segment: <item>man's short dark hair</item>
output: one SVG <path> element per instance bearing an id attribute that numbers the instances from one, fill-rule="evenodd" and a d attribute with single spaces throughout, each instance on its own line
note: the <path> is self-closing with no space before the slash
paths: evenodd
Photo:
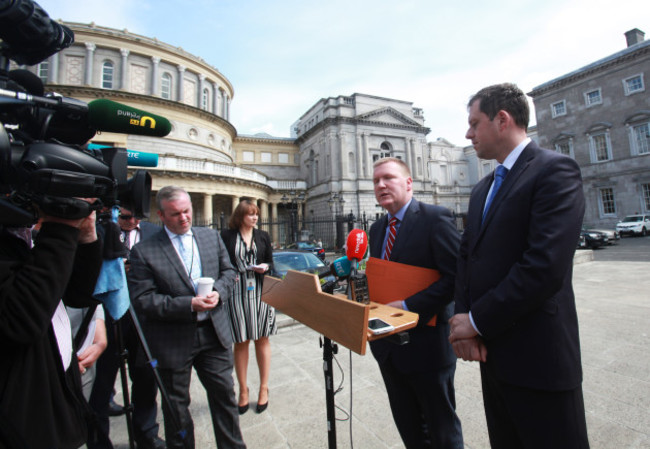
<path id="1" fill-rule="evenodd" d="M 530 114 L 527 98 L 523 91 L 514 84 L 510 83 L 504 83 L 485 87 L 472 96 L 468 104 L 468 109 L 475 101 L 480 100 L 479 111 L 487 115 L 492 121 L 500 110 L 504 110 L 512 116 L 516 124 L 527 131 Z"/>

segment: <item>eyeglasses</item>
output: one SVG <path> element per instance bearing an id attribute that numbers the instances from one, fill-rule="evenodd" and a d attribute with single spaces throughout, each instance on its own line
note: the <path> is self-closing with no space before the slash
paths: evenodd
<path id="1" fill-rule="evenodd" d="M 132 215 L 128 215 L 120 214 L 119 217 L 120 219 L 125 220 L 129 220 L 134 218 L 134 216 Z"/>

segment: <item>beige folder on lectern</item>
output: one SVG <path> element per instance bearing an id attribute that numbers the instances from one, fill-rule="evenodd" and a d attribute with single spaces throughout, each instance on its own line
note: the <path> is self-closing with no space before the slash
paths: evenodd
<path id="1" fill-rule="evenodd" d="M 440 275 L 437 270 L 409 265 L 372 257 L 367 260 L 365 273 L 368 281 L 368 289 L 370 300 L 378 303 L 385 304 L 394 301 L 406 299 L 416 293 L 427 288 L 432 284 L 440 279 Z M 432 326 L 436 326 L 437 316 L 435 316 L 426 324 Z"/>

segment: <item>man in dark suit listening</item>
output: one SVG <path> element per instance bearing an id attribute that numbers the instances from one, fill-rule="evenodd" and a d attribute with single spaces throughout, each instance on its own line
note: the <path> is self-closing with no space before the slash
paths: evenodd
<path id="1" fill-rule="evenodd" d="M 465 137 L 471 140 L 479 158 L 496 160 L 499 164 L 495 172 L 481 180 L 473 189 L 470 200 L 466 228 L 462 238 L 456 282 L 456 315 L 450 320 L 451 328 L 450 340 L 457 355 L 465 360 L 480 360 L 483 396 L 490 440 L 492 448 L 584 449 L 589 447 L 587 436 L 582 389 L 582 375 L 577 315 L 572 284 L 572 265 L 585 207 L 579 166 L 573 159 L 539 147 L 526 134 L 529 117 L 528 103 L 524 93 L 513 84 L 501 84 L 482 89 L 469 101 L 469 129 Z"/>
<path id="2" fill-rule="evenodd" d="M 169 413 L 173 413 L 179 418 L 190 448 L 194 447 L 193 422 L 189 411 L 191 374 L 194 367 L 206 391 L 218 448 L 245 448 L 240 429 L 232 375 L 233 365 L 232 340 L 225 302 L 229 301 L 235 277 L 235 271 L 231 266 L 228 253 L 218 233 L 213 229 L 192 227 L 192 202 L 186 191 L 179 187 L 166 186 L 157 193 L 158 214 L 165 228 L 156 235 L 134 246 L 131 252 L 131 266 L 128 278 L 133 307 L 143 316 L 142 326 L 153 356 L 158 360 L 161 378 L 172 404 L 172 412 L 163 401 L 166 440 L 168 448 L 184 448 L 181 437 L 174 425 Z M 196 293 L 197 280 L 202 277 L 212 277 L 215 281 L 212 291 L 203 297 Z"/>
<path id="3" fill-rule="evenodd" d="M 376 200 L 389 213 L 373 224 L 369 234 L 371 256 L 406 264 L 438 270 L 441 278 L 429 287 L 402 301 L 388 304 L 420 314 L 418 326 L 409 332 L 410 342 L 402 346 L 382 339 L 370 343 L 372 353 L 378 362 L 385 384 L 394 420 L 404 444 L 408 449 L 421 448 L 463 449 L 461 425 L 455 410 L 454 378 L 456 366 L 456 358 L 447 337 L 449 332 L 448 320 L 454 311 L 452 303 L 459 238 L 451 213 L 445 208 L 422 203 L 413 198 L 412 180 L 408 166 L 398 158 L 383 158 L 374 163 L 373 181 Z M 430 327 L 427 323 L 437 314 L 437 325 Z"/>
<path id="4" fill-rule="evenodd" d="M 139 449 L 165 449 L 165 442 L 158 436 L 159 426 L 157 422 L 157 407 L 156 398 L 158 390 L 151 367 L 143 363 L 144 358 L 137 355 L 142 353 L 140 341 L 131 321 L 130 315 L 126 314 L 117 322 L 106 312 L 107 332 L 107 348 L 97 362 L 96 376 L 89 402 L 97 417 L 97 431 L 96 440 L 87 442 L 88 449 L 114 449 L 108 434 L 110 430 L 109 411 L 115 382 L 120 363 L 120 351 L 126 347 L 128 354 L 128 362 L 129 374 L 132 382 L 131 389 L 132 414 L 134 439 Z M 132 205 L 124 204 L 120 208 L 118 219 L 122 240 L 128 252 L 125 261 L 125 268 L 128 273 L 130 266 L 130 250 L 136 244 L 147 239 L 160 231 L 160 227 L 148 222 L 143 222 L 134 216 Z M 124 348 L 119 348 L 115 335 L 116 326 L 121 326 Z"/>

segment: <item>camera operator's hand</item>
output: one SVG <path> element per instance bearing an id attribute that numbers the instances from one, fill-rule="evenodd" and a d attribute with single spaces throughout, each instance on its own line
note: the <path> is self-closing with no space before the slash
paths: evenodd
<path id="1" fill-rule="evenodd" d="M 79 229 L 80 233 L 78 239 L 79 243 L 91 243 L 97 240 L 96 225 L 96 212 L 92 211 L 87 217 L 79 219 L 70 219 L 44 214 L 42 216 L 42 222 L 54 222 L 68 225 Z M 91 204 L 95 202 L 96 198 L 81 198 L 82 200 Z"/>

